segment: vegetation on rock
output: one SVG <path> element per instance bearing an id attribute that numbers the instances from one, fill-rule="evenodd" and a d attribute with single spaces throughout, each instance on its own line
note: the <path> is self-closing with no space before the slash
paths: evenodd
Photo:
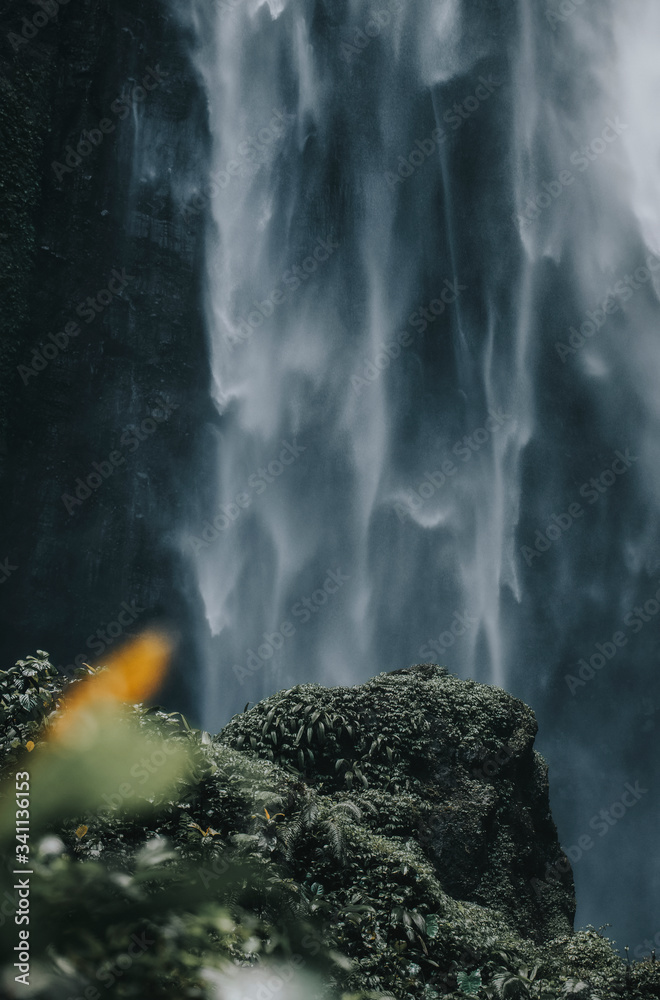
<path id="1" fill-rule="evenodd" d="M 84 712 L 62 731 L 63 684 L 42 652 L 0 676 L 3 784 L 0 805 L 0 848 L 6 865 L 13 865 L 13 779 L 18 770 L 31 774 L 31 916 L 32 997 L 161 997 L 251 997 L 434 1000 L 451 997 L 633 1000 L 660 997 L 658 965 L 647 961 L 627 966 L 598 931 L 572 932 L 573 894 L 570 869 L 558 877 L 556 863 L 563 858 L 548 810 L 546 767 L 532 748 L 536 726 L 531 710 L 502 691 L 450 677 L 442 667 L 426 665 L 377 677 L 361 687 L 330 689 L 305 684 L 273 696 L 232 720 L 217 737 L 191 728 L 181 715 L 139 705 L 121 708 L 87 697 Z M 17 931 L 5 896 L 0 925 L 3 954 L 11 954 Z M 7 961 L 0 982 L 9 996 L 20 995 Z M 100 672 L 83 670 L 74 684 L 92 685 Z"/>

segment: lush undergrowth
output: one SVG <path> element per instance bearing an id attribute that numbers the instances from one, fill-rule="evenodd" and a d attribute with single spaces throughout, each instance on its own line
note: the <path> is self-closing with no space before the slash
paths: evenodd
<path id="1" fill-rule="evenodd" d="M 536 941 L 523 935 L 508 910 L 450 896 L 425 841 L 424 785 L 410 778 L 410 764 L 431 738 L 426 714 L 408 700 L 408 711 L 385 724 L 368 706 L 378 703 L 372 688 L 327 690 L 308 685 L 279 694 L 233 720 L 218 738 L 191 728 L 182 716 L 108 697 L 107 671 L 81 670 L 62 703 L 63 682 L 42 652 L 0 675 L 2 791 L 0 802 L 0 848 L 5 886 L 0 909 L 1 983 L 6 995 L 53 999 L 122 997 L 310 1000 L 313 996 L 351 1000 L 381 997 L 433 999 L 449 997 L 641 1000 L 660 996 L 658 966 L 648 961 L 625 966 L 606 939 L 593 930 Z M 18 940 L 12 874 L 17 864 L 15 775 L 29 773 L 30 987 L 16 983 L 13 952 Z M 428 684 L 460 685 L 436 668 Z M 438 695 L 420 686 L 420 697 Z M 473 893 L 490 891 L 480 883 Z"/>

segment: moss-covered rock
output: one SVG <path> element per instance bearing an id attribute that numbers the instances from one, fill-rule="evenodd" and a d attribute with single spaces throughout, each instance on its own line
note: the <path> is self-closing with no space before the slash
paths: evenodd
<path id="1" fill-rule="evenodd" d="M 115 773 L 104 775 L 109 793 L 88 803 L 70 789 L 56 820 L 33 817 L 37 878 L 33 887 L 33 905 L 42 925 L 59 931 L 35 942 L 35 958 L 51 967 L 37 1000 L 57 1000 L 83 993 L 120 954 L 131 934 L 146 931 L 157 943 L 122 982 L 120 996 L 185 995 L 208 999 L 204 977 L 286 962 L 323 974 L 326 1000 L 433 1000 L 462 997 L 600 1000 L 660 998 L 660 966 L 650 961 L 626 965 L 603 936 L 592 929 L 572 933 L 573 884 L 548 809 L 546 767 L 532 748 L 537 725 L 529 708 L 500 690 L 458 680 L 433 664 L 378 676 L 363 686 L 330 689 L 307 684 L 277 694 L 233 719 L 217 737 L 192 729 L 181 715 L 135 706 L 111 732 L 123 747 Z M 5 674 L 4 715 L 8 728 L 0 768 L 11 771 L 26 748 L 36 766 L 62 694 L 44 652 Z M 188 765 L 173 787 L 162 782 L 163 762 L 184 751 Z M 126 740 L 137 740 L 139 760 L 127 772 Z M 121 899 L 107 888 L 122 886 Z"/>
<path id="2" fill-rule="evenodd" d="M 605 937 L 592 930 L 573 934 L 575 903 L 571 866 L 561 850 L 549 808 L 547 766 L 533 747 L 537 726 L 532 710 L 502 690 L 455 678 L 437 665 L 425 664 L 379 676 L 361 686 L 331 689 L 305 684 L 274 695 L 230 721 L 215 742 L 267 767 L 270 782 L 281 776 L 273 806 L 285 815 L 266 819 L 272 855 L 284 864 L 323 922 L 326 942 L 356 962 L 345 984 L 349 989 L 401 997 L 480 996 L 608 998 L 654 996 L 650 982 L 660 980 L 654 969 L 626 968 Z"/>
<path id="3" fill-rule="evenodd" d="M 251 711 L 233 719 L 220 736 L 220 741 L 268 758 L 297 773 L 325 799 L 343 795 L 362 809 L 369 802 L 367 821 L 373 831 L 390 838 L 414 841 L 448 897 L 499 910 L 516 930 L 539 940 L 571 931 L 575 904 L 571 870 L 561 851 L 549 808 L 546 764 L 533 748 L 537 725 L 531 709 L 502 690 L 449 676 L 443 668 L 427 664 L 380 676 L 360 687 L 328 689 L 313 685 L 300 686 L 267 699 Z M 566 869 L 563 880 L 547 880 L 548 870 Z"/>

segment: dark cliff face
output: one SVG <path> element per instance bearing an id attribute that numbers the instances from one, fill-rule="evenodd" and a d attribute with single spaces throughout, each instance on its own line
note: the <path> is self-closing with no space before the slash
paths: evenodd
<path id="1" fill-rule="evenodd" d="M 3 5 L 0 14 L 3 49 L 3 125 L 9 140 L 2 172 L 3 222 L 0 246 L 6 279 L 3 291 L 4 335 L 0 343 L 2 452 L 0 560 L 4 558 L 2 656 L 4 664 L 36 646 L 45 647 L 60 666 L 101 656 L 105 649 L 156 617 L 191 635 L 199 612 L 184 565 L 175 526 L 181 524 L 182 495 L 194 511 L 200 455 L 197 434 L 208 421 L 207 358 L 201 313 L 200 264 L 203 251 L 203 216 L 182 213 L 187 191 L 203 173 L 206 144 L 206 104 L 189 61 L 190 41 L 165 3 L 149 0 L 130 4 L 95 0 L 63 6 L 41 27 L 43 9 L 31 3 Z M 179 703 L 190 705 L 195 649 L 182 646 L 174 677 Z"/>

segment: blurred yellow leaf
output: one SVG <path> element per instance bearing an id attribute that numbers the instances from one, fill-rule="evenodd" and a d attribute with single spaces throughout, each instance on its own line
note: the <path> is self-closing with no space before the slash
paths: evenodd
<path id="1" fill-rule="evenodd" d="M 85 825 L 80 825 L 75 831 L 77 838 L 81 839 L 85 836 L 88 831 L 88 827 Z"/>
<path id="2" fill-rule="evenodd" d="M 35 745 L 36 744 L 32 741 L 28 741 L 26 745 L 26 749 L 30 752 L 34 749 Z"/>
<path id="3" fill-rule="evenodd" d="M 99 670 L 68 688 L 57 715 L 48 720 L 44 728 L 45 740 L 40 740 L 31 759 L 31 819 L 35 830 L 72 816 L 88 815 L 100 809 L 103 820 L 120 810 L 136 814 L 149 811 L 182 783 L 191 779 L 193 767 L 188 741 L 176 734 L 165 736 L 156 722 L 135 712 L 132 706 L 153 693 L 162 682 L 171 651 L 171 641 L 161 633 L 149 632 L 129 643 L 106 660 L 107 669 Z M 0 805 L 0 840 L 15 828 L 15 812 Z"/>
<path id="4" fill-rule="evenodd" d="M 85 721 L 89 711 L 108 703 L 139 703 L 159 689 L 165 676 L 173 645 L 169 638 L 159 632 L 148 632 L 128 643 L 104 660 L 105 670 L 97 672 L 73 686 L 63 702 L 62 713 L 51 728 L 50 733 L 55 740 L 59 740 L 73 727 Z"/>

